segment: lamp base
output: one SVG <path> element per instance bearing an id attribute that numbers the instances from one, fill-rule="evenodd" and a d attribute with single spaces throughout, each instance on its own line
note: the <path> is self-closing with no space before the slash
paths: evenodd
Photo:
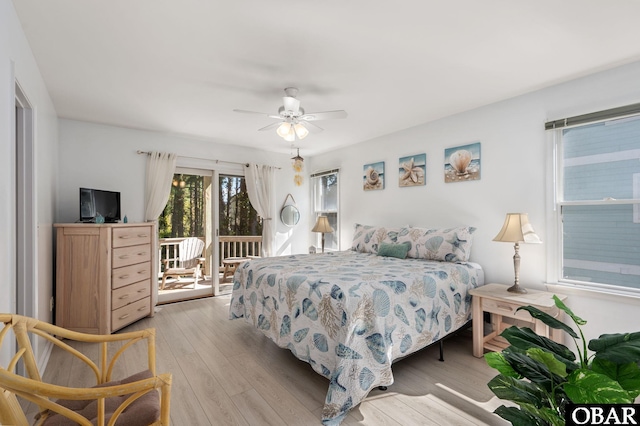
<path id="1" fill-rule="evenodd" d="M 523 294 L 527 293 L 527 291 L 525 288 L 521 287 L 517 284 L 514 284 L 514 285 L 508 288 L 507 291 L 510 292 L 514 293 Z"/>

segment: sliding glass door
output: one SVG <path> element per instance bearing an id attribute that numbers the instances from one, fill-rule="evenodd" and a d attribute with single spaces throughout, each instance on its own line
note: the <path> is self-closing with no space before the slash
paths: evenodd
<path id="1" fill-rule="evenodd" d="M 213 186 L 215 172 L 208 170 L 177 168 L 174 176 L 170 196 L 166 206 L 158 220 L 160 263 L 158 282 L 159 288 L 158 303 L 165 303 L 214 295 L 216 269 L 211 261 L 215 246 L 215 233 L 216 225 L 213 220 L 215 206 L 211 203 L 213 192 L 217 192 Z M 192 243 L 195 237 L 204 243 L 196 246 Z M 200 253 L 187 253 L 195 251 L 194 247 L 204 247 Z"/>
<path id="2" fill-rule="evenodd" d="M 260 255 L 262 222 L 249 200 L 244 176 L 239 173 L 243 168 L 232 173 L 221 173 L 217 171 L 188 168 L 177 168 L 173 179 L 170 197 L 164 210 L 158 221 L 160 256 L 158 303 L 164 303 L 216 295 L 231 291 L 232 277 L 235 268 L 240 260 Z M 192 247 L 188 240 L 199 239 L 204 243 L 202 253 L 185 260 L 186 246 Z"/>

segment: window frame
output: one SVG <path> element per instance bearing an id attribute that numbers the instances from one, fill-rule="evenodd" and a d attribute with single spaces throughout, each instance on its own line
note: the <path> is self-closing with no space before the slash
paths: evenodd
<path id="1" fill-rule="evenodd" d="M 313 173 L 309 176 L 312 183 L 311 188 L 313 223 L 314 225 L 316 222 L 318 217 L 327 213 L 335 213 L 336 217 L 336 228 L 333 233 L 335 238 L 336 244 L 336 248 L 327 247 L 325 244 L 325 251 L 341 251 L 340 230 L 341 227 L 340 222 L 340 171 L 339 167 L 334 169 L 328 169 Z M 337 180 L 336 209 L 322 209 L 317 207 L 322 205 L 321 198 L 323 194 L 317 194 L 318 185 L 317 181 L 324 177 L 335 173 Z M 312 240 L 317 250 L 321 245 L 321 240 L 322 234 L 313 232 Z"/>
<path id="2" fill-rule="evenodd" d="M 620 285 L 583 281 L 563 277 L 564 267 L 563 208 L 571 206 L 600 206 L 623 205 L 636 205 L 640 213 L 640 198 L 564 201 L 564 170 L 565 166 L 563 160 L 563 131 L 569 128 L 575 128 L 615 120 L 633 117 L 640 118 L 640 113 L 636 112 L 618 115 L 606 115 L 607 111 L 597 112 L 580 117 L 603 115 L 607 117 L 588 121 L 581 121 L 574 124 L 563 125 L 556 127 L 557 123 L 567 122 L 571 119 L 558 120 L 546 124 L 548 144 L 551 148 L 548 156 L 551 169 L 549 189 L 550 194 L 548 198 L 549 206 L 548 223 L 553 224 L 549 227 L 548 234 L 550 245 L 547 258 L 547 282 L 569 287 L 578 288 L 604 293 L 640 297 L 640 288 L 634 288 Z M 624 107 L 610 111 L 623 110 Z M 637 212 L 634 208 L 634 218 Z"/>

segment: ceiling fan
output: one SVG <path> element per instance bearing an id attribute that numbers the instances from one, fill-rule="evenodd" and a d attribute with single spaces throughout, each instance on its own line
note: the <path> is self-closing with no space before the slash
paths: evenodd
<path id="1" fill-rule="evenodd" d="M 293 87 L 289 87 L 284 89 L 283 105 L 278 109 L 278 115 L 252 111 L 234 109 L 235 112 L 263 115 L 279 121 L 257 130 L 264 131 L 276 129 L 277 134 L 289 142 L 295 142 L 296 136 L 300 139 L 305 138 L 310 132 L 315 133 L 322 132 L 322 128 L 313 123 L 315 121 L 333 119 L 340 119 L 348 117 L 346 111 L 342 110 L 307 113 L 300 105 L 300 100 L 296 98 L 299 89 Z"/>

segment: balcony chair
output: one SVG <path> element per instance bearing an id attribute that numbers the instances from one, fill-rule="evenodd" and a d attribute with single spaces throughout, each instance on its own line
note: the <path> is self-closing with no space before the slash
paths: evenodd
<path id="1" fill-rule="evenodd" d="M 35 418 L 35 426 L 96 425 L 125 425 L 129 426 L 156 425 L 169 425 L 171 374 L 155 374 L 155 328 L 112 335 L 99 335 L 74 332 L 28 317 L 0 313 L 0 354 L 7 354 L 7 348 L 1 348 L 4 342 L 17 341 L 17 351 L 6 366 L 0 366 L 0 425 L 29 426 L 29 420 L 17 397 L 24 399 L 23 406 L 29 407 L 28 401 L 36 405 L 39 411 Z M 83 365 L 95 374 L 95 387 L 70 387 L 43 382 L 32 349 L 31 340 L 40 338 L 52 343 L 76 358 L 70 364 L 75 369 Z M 118 360 L 122 354 L 141 350 L 136 342 L 146 343 L 147 351 L 146 370 L 122 380 L 112 381 L 111 376 Z M 99 363 L 94 362 L 75 347 L 84 348 L 88 353 L 91 348 L 99 349 Z M 23 363 L 27 377 L 14 373 L 19 360 Z M 117 363 L 119 369 L 131 367 L 131 360 Z M 64 363 L 48 367 L 55 369 L 68 364 Z M 138 349 L 127 350 L 133 346 Z M 107 351 L 111 347 L 113 354 Z M 69 339 L 68 343 L 61 339 Z"/>
<path id="2" fill-rule="evenodd" d="M 169 268 L 169 259 L 163 259 L 164 269 L 161 286 L 162 291 L 165 287 L 167 277 L 179 277 L 191 274 L 194 278 L 194 285 L 197 285 L 200 275 L 200 268 L 203 261 L 202 254 L 204 247 L 204 243 L 201 239 L 194 237 L 190 237 L 180 242 L 178 246 L 178 261 L 177 267 Z"/>

